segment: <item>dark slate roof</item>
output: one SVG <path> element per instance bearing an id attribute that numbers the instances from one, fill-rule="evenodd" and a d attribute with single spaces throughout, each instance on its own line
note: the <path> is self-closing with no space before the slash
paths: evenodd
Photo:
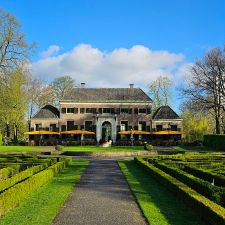
<path id="1" fill-rule="evenodd" d="M 39 119 L 44 118 L 59 118 L 60 114 L 59 110 L 53 106 L 50 105 L 46 105 L 40 109 L 33 117 L 33 118 L 37 119 L 41 118 Z"/>
<path id="2" fill-rule="evenodd" d="M 139 88 L 74 88 L 69 94 L 64 97 L 65 98 L 60 101 L 66 101 L 85 102 L 148 102 L 152 102 L 151 98 L 141 89 Z"/>
<path id="3" fill-rule="evenodd" d="M 180 119 L 180 117 L 168 106 L 162 106 L 158 108 L 155 113 L 154 113 L 152 118 L 155 119 Z"/>

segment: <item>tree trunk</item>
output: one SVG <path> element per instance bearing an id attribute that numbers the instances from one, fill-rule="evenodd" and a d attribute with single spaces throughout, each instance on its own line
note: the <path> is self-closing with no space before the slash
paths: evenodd
<path id="1" fill-rule="evenodd" d="M 18 134 L 17 125 L 14 125 L 14 143 L 17 143 L 18 141 Z"/>
<path id="2" fill-rule="evenodd" d="M 10 138 L 10 130 L 9 125 L 10 124 L 6 123 L 6 134 L 7 138 Z"/>
<path id="3" fill-rule="evenodd" d="M 216 125 L 216 134 L 220 134 L 220 121 L 218 117 L 216 115 L 215 119 Z"/>

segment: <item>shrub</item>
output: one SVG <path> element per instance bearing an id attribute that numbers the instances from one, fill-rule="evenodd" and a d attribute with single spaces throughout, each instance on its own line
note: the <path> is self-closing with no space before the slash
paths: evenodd
<path id="1" fill-rule="evenodd" d="M 24 181 L 19 183 L 8 189 L 1 194 L 0 195 L 0 216 L 4 215 L 6 213 L 15 207 L 21 202 L 28 196 L 50 180 L 61 170 L 65 167 L 65 161 L 61 161 L 34 175 L 30 177 Z"/>
<path id="2" fill-rule="evenodd" d="M 43 165 L 38 165 L 33 167 L 32 167 L 21 172 L 17 174 L 16 174 L 13 176 L 0 182 L 0 192 L 14 185 L 19 182 L 20 182 L 25 179 L 39 172 L 45 168 L 47 167 Z"/>
<path id="3" fill-rule="evenodd" d="M 61 145 L 56 145 L 55 148 L 55 150 L 59 151 L 63 151 L 63 146 Z"/>
<path id="4" fill-rule="evenodd" d="M 6 179 L 14 174 L 20 170 L 20 165 L 12 165 L 14 166 L 7 167 L 0 169 L 0 181 Z"/>
<path id="5" fill-rule="evenodd" d="M 145 161 L 140 158 L 135 158 L 135 162 L 136 162 L 142 167 L 152 176 L 159 182 L 169 189 L 172 192 L 180 197 L 188 204 L 198 212 L 202 218 L 203 219 L 205 220 L 207 224 L 213 225 L 217 224 L 218 225 L 225 225 L 225 209 L 217 204 L 211 201 L 197 192 L 178 180 L 173 177 L 169 175 Z"/>
<path id="6" fill-rule="evenodd" d="M 215 149 L 216 150 L 223 150 L 224 152 L 225 148 L 225 135 L 223 134 L 219 135 L 215 134 L 211 134 L 209 135 L 204 135 L 204 140 L 203 142 L 205 146 L 211 147 Z"/>
<path id="7" fill-rule="evenodd" d="M 149 151 L 153 150 L 153 145 L 149 144 L 145 144 L 144 148 L 145 150 L 149 150 Z"/>
<path id="8" fill-rule="evenodd" d="M 189 173 L 193 174 L 193 175 L 205 180 L 210 181 L 208 182 L 212 182 L 214 179 L 215 185 L 225 187 L 225 176 L 223 175 L 217 174 L 203 169 L 197 168 L 193 166 L 186 166 L 185 164 L 184 170 L 188 172 Z"/>
<path id="9" fill-rule="evenodd" d="M 223 204 L 223 200 L 222 199 L 225 192 L 225 189 L 221 187 L 211 185 L 211 183 L 207 181 L 201 179 L 185 172 L 175 167 L 169 166 L 162 163 L 156 163 L 155 166 L 174 177 L 182 182 L 186 184 L 197 191 L 211 200 L 216 202 L 216 203 L 221 205 Z"/>

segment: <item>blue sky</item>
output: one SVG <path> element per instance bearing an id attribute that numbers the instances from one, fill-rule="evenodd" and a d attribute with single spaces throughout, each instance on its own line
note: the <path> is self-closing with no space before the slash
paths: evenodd
<path id="1" fill-rule="evenodd" d="M 55 74 L 70 73 L 80 82 L 85 81 L 91 86 L 114 85 L 121 86 L 130 81 L 146 89 L 146 83 L 156 76 L 166 74 L 182 81 L 181 73 L 186 64 L 193 62 L 213 47 L 222 47 L 225 42 L 225 0 L 160 0 L 156 1 L 144 0 L 113 0 L 109 1 L 97 0 L 54 0 L 37 1 L 19 0 L 0 0 L 0 6 L 17 17 L 21 24 L 28 41 L 35 41 L 38 47 L 32 59 L 35 73 L 39 73 L 46 78 L 53 79 Z M 146 54 L 146 58 L 151 61 L 158 57 L 156 61 L 158 68 L 146 66 L 141 64 L 144 58 L 139 54 Z M 141 62 L 133 67 L 137 77 L 127 68 L 131 61 L 131 68 L 134 64 L 132 60 Z M 120 82 L 117 76 L 113 81 L 112 76 L 117 73 L 127 78 Z M 89 70 L 83 68 L 85 62 L 76 58 L 91 60 L 86 66 Z M 113 67 L 113 73 L 106 75 Z M 148 76 L 146 71 L 152 69 Z M 72 60 L 76 61 L 75 68 Z M 142 78 L 146 76 L 146 82 Z"/>

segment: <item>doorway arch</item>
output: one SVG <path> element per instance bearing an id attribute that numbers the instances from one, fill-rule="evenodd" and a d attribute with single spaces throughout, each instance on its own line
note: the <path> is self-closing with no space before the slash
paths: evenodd
<path id="1" fill-rule="evenodd" d="M 112 124 L 108 121 L 106 121 L 102 123 L 102 140 L 104 141 L 108 141 L 112 139 Z"/>

